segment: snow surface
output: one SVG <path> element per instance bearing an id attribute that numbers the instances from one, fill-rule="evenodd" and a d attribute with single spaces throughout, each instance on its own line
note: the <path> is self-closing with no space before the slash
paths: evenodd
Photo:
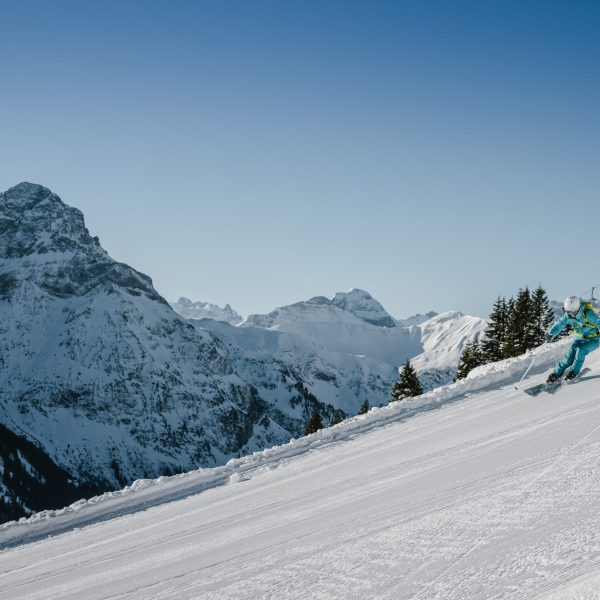
<path id="1" fill-rule="evenodd" d="M 534 356 L 537 360 L 521 388 L 539 383 L 565 350 L 567 341 L 537 349 L 528 356 L 478 368 L 468 379 L 435 390 L 415 399 L 376 409 L 327 430 L 229 463 L 224 466 L 156 480 L 142 480 L 123 490 L 0 527 L 0 598 L 14 599 L 200 598 L 204 599 L 381 598 L 445 599 L 536 598 L 581 600 L 600 597 L 600 463 L 600 353 L 591 354 L 587 362 L 593 374 L 552 394 L 532 398 L 514 388 Z"/>

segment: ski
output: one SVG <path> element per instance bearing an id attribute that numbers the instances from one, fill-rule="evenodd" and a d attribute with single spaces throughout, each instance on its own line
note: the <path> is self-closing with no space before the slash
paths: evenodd
<path id="1" fill-rule="evenodd" d="M 551 383 L 544 383 L 522 390 L 527 394 L 533 397 L 537 396 L 543 392 L 547 392 L 552 393 L 558 389 L 561 385 L 561 380 L 556 381 Z"/>
<path id="2" fill-rule="evenodd" d="M 530 396 L 536 396 L 543 392 L 546 392 L 552 394 L 556 393 L 562 386 L 577 382 L 581 376 L 589 372 L 590 368 L 585 368 L 572 380 L 566 380 L 562 378 L 550 383 L 544 383 L 522 390 Z"/>
<path id="3" fill-rule="evenodd" d="M 580 372 L 574 379 L 570 380 L 563 380 L 562 384 L 569 385 L 579 382 L 582 377 L 583 376 L 590 372 L 592 370 L 589 368 L 583 368 Z"/>

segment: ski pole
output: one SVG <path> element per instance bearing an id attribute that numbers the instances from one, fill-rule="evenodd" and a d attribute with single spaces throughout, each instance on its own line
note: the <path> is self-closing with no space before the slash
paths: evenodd
<path id="1" fill-rule="evenodd" d="M 524 379 L 530 370 L 536 360 L 537 356 L 534 356 L 529 366 L 517 384 L 514 386 L 515 390 L 516 390 L 520 389 L 518 387 Z"/>

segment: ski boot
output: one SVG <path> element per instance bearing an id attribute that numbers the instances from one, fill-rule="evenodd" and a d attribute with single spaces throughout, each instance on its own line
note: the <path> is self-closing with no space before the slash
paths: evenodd
<path id="1" fill-rule="evenodd" d="M 557 381 L 559 378 L 559 376 L 555 374 L 557 373 L 551 372 L 546 381 L 547 384 L 553 383 Z"/>
<path id="2" fill-rule="evenodd" d="M 566 381 L 570 381 L 576 378 L 578 374 L 579 373 L 577 373 L 573 371 L 569 371 L 565 378 Z"/>

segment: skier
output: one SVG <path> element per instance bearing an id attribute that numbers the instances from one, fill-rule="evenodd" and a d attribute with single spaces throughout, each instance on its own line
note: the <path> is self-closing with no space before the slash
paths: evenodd
<path id="1" fill-rule="evenodd" d="M 572 343 L 567 353 L 558 363 L 547 379 L 547 383 L 551 383 L 559 379 L 570 366 L 570 370 L 566 376 L 566 380 L 572 380 L 579 374 L 587 354 L 596 349 L 600 346 L 600 318 L 589 303 L 583 302 L 578 296 L 568 296 L 564 302 L 563 309 L 566 313 L 549 328 L 548 335 L 550 339 L 554 338 L 569 324 L 573 329 L 573 335 L 577 337 Z"/>

